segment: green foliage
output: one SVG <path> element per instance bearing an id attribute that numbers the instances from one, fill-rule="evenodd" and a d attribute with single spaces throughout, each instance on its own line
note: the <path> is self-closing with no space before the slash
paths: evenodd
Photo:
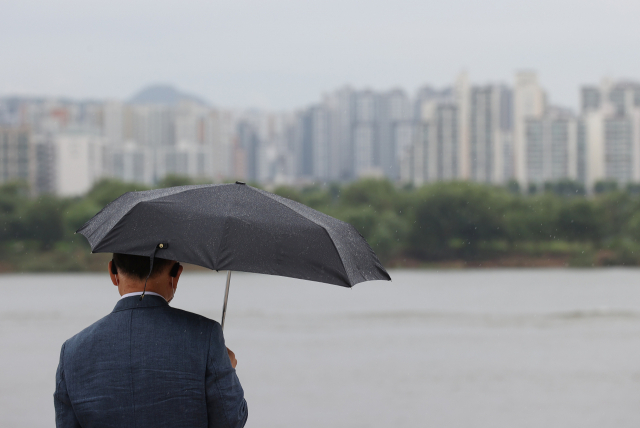
<path id="1" fill-rule="evenodd" d="M 102 207 L 127 192 L 149 190 L 149 188 L 143 185 L 134 183 L 126 183 L 119 180 L 109 179 L 103 179 L 95 184 L 85 197 L 93 201 Z"/>
<path id="2" fill-rule="evenodd" d="M 629 194 L 635 195 L 639 195 L 640 193 L 640 183 L 628 183 L 626 186 L 626 192 Z"/>
<path id="3" fill-rule="evenodd" d="M 55 242 L 59 241 L 64 235 L 65 230 L 64 225 L 64 201 L 48 196 L 29 201 L 20 207 L 18 218 L 15 224 L 15 238 L 25 240 L 31 240 L 40 242 L 42 249 L 51 249 Z"/>
<path id="4" fill-rule="evenodd" d="M 508 191 L 514 194 L 519 194 L 521 191 L 520 185 L 518 181 L 514 179 L 510 179 L 512 180 L 509 180 L 506 187 L 507 187 Z"/>
<path id="5" fill-rule="evenodd" d="M 460 261 L 486 265 L 485 261 L 522 257 L 544 260 L 559 259 L 564 265 L 577 266 L 612 265 L 640 265 L 640 186 L 630 185 L 621 190 L 612 182 L 602 182 L 597 184 L 598 193 L 587 197 L 580 183 L 564 180 L 539 186 L 531 185 L 524 193 L 514 181 L 502 188 L 467 182 L 433 183 L 416 188 L 412 186 L 397 186 L 387 180 L 367 179 L 341 185 L 336 183 L 303 187 L 280 186 L 273 193 L 299 202 L 349 223 L 355 227 L 385 264 L 390 265 L 410 261 L 412 265 Z M 95 256 L 89 257 L 86 239 L 72 234 L 108 203 L 127 192 L 147 190 L 146 186 L 114 180 L 101 180 L 85 196 L 76 198 L 30 197 L 28 187 L 23 183 L 10 183 L 0 186 L 0 268 L 19 270 L 77 270 L 104 269 L 104 260 Z M 158 187 L 192 184 L 197 183 L 184 177 L 168 176 Z"/>
<path id="6" fill-rule="evenodd" d="M 500 239 L 505 237 L 504 214 L 507 197 L 506 192 L 477 184 L 455 182 L 428 186 L 419 189 L 413 210 L 414 220 L 409 239 L 411 251 L 422 258 L 473 257 L 478 256 L 478 249 L 483 242 Z"/>
<path id="7" fill-rule="evenodd" d="M 280 196 L 293 200 L 297 202 L 302 202 L 302 196 L 300 192 L 296 189 L 292 187 L 288 186 L 279 186 L 273 190 L 273 193 Z"/>
<path id="8" fill-rule="evenodd" d="M 346 200 L 350 205 L 359 206 L 370 206 L 378 210 L 383 210 L 392 208 L 395 202 L 396 190 L 392 183 L 386 180 L 374 179 L 364 179 L 346 186 L 341 193 L 341 197 L 343 204 Z"/>
<path id="9" fill-rule="evenodd" d="M 545 191 L 549 191 L 561 196 L 569 197 L 574 196 L 583 196 L 586 194 L 586 190 L 584 186 L 580 183 L 569 179 L 565 179 L 554 182 L 549 182 L 545 183 Z"/>
<path id="10" fill-rule="evenodd" d="M 374 209 L 370 207 L 364 207 L 354 207 L 341 210 L 335 217 L 352 225 L 365 239 L 371 236 L 376 226 L 378 215 Z"/>
<path id="11" fill-rule="evenodd" d="M 602 237 L 603 233 L 602 215 L 598 207 L 584 198 L 581 198 L 569 201 L 561 206 L 558 212 L 557 221 L 557 226 L 558 236 L 570 241 L 599 242 Z"/>
<path id="12" fill-rule="evenodd" d="M 602 193 L 613 192 L 618 190 L 618 185 L 617 181 L 613 180 L 602 180 L 597 182 L 596 182 L 594 186 L 594 192 L 598 194 Z"/>
<path id="13" fill-rule="evenodd" d="M 612 239 L 622 234 L 626 225 L 628 224 L 631 218 L 640 208 L 640 198 L 621 191 L 614 191 L 601 194 L 596 196 L 593 200 L 594 207 L 597 207 L 598 217 L 601 226 L 604 239 Z"/>
<path id="14" fill-rule="evenodd" d="M 172 174 L 169 174 L 159 181 L 157 187 L 160 188 L 173 187 L 189 185 L 200 184 L 210 184 L 210 182 L 200 181 L 195 180 L 189 177 Z"/>
<path id="15" fill-rule="evenodd" d="M 67 230 L 74 232 L 84 225 L 85 223 L 102 209 L 102 205 L 94 199 L 86 198 L 74 202 L 65 210 L 64 217 L 64 222 Z"/>
<path id="16" fill-rule="evenodd" d="M 11 182 L 0 187 L 0 242 L 4 242 L 15 238 L 18 230 L 23 229 L 20 223 L 20 213 L 23 204 L 27 201 L 28 189 L 27 183 L 17 182 Z"/>

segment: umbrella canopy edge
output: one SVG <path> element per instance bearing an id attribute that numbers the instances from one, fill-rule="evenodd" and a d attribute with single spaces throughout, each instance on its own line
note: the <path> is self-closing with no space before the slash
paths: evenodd
<path id="1" fill-rule="evenodd" d="M 313 219 L 301 212 L 305 209 L 310 210 L 337 221 L 356 232 L 359 237 L 363 240 L 369 251 L 377 263 L 376 267 L 381 271 L 383 277 L 374 279 L 391 281 L 391 277 L 382 265 L 373 250 L 368 243 L 357 230 L 350 224 L 322 213 L 298 202 L 284 198 L 280 196 L 248 185 L 247 187 L 284 206 L 297 214 L 321 227 L 327 234 L 329 238 L 340 258 L 344 270 L 349 280 L 350 287 L 362 282 L 370 280 L 361 275 L 360 278 L 352 278 L 348 270 L 345 265 L 343 253 L 336 245 L 331 233 L 326 226 Z M 290 203 L 300 205 L 301 209 L 299 211 L 295 205 L 291 207 Z"/>

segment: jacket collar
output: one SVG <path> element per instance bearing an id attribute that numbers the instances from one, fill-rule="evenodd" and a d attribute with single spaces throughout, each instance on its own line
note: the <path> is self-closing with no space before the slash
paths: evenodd
<path id="1" fill-rule="evenodd" d="M 168 304 L 164 298 L 159 296 L 151 295 L 146 295 L 141 301 L 139 296 L 133 296 L 127 297 L 118 301 L 114 308 L 113 312 L 116 312 L 131 309 L 150 307 L 167 306 Z"/>

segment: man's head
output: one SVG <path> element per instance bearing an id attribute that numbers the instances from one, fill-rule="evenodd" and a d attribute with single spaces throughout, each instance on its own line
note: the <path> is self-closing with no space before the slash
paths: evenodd
<path id="1" fill-rule="evenodd" d="M 140 280 L 145 280 L 149 274 L 150 264 L 150 257 L 117 253 L 113 253 L 113 265 L 118 273 L 125 275 L 132 278 L 136 278 Z M 150 278 L 154 277 L 174 264 L 171 260 L 155 257 L 154 259 L 153 270 L 151 273 Z M 111 268 L 112 272 L 114 269 L 112 266 Z"/>
<path id="2" fill-rule="evenodd" d="M 113 284 L 117 286 L 121 295 L 133 292 L 143 291 L 146 279 L 149 274 L 150 264 L 150 257 L 131 255 L 118 253 L 114 253 L 113 258 L 108 267 L 110 276 Z M 164 296 L 166 300 L 170 301 L 174 295 L 180 275 L 183 269 L 181 265 L 175 261 L 159 258 L 154 258 L 153 269 L 147 283 L 146 290 L 155 292 Z"/>

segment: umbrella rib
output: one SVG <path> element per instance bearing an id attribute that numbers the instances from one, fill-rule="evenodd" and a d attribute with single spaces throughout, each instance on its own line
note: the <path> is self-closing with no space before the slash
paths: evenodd
<path id="1" fill-rule="evenodd" d="M 218 245 L 218 247 L 215 253 L 216 255 L 215 265 L 217 271 L 219 268 L 219 264 L 220 252 L 227 240 L 228 236 L 227 225 L 228 219 L 229 205 L 230 205 L 228 201 L 225 206 L 225 212 L 223 216 L 224 221 L 223 228 L 224 233 Z"/>
<path id="2" fill-rule="evenodd" d="M 278 199 L 278 196 L 252 187 L 247 185 L 247 187 L 263 195 L 285 207 L 300 216 L 310 221 L 318 226 L 322 228 L 329 238 L 331 243 L 335 249 L 338 255 L 350 287 L 353 287 L 349 273 L 346 268 L 341 251 L 337 247 L 331 235 L 325 226 L 322 225 L 315 221 L 311 218 L 305 216 L 300 212 L 284 203 Z"/>

